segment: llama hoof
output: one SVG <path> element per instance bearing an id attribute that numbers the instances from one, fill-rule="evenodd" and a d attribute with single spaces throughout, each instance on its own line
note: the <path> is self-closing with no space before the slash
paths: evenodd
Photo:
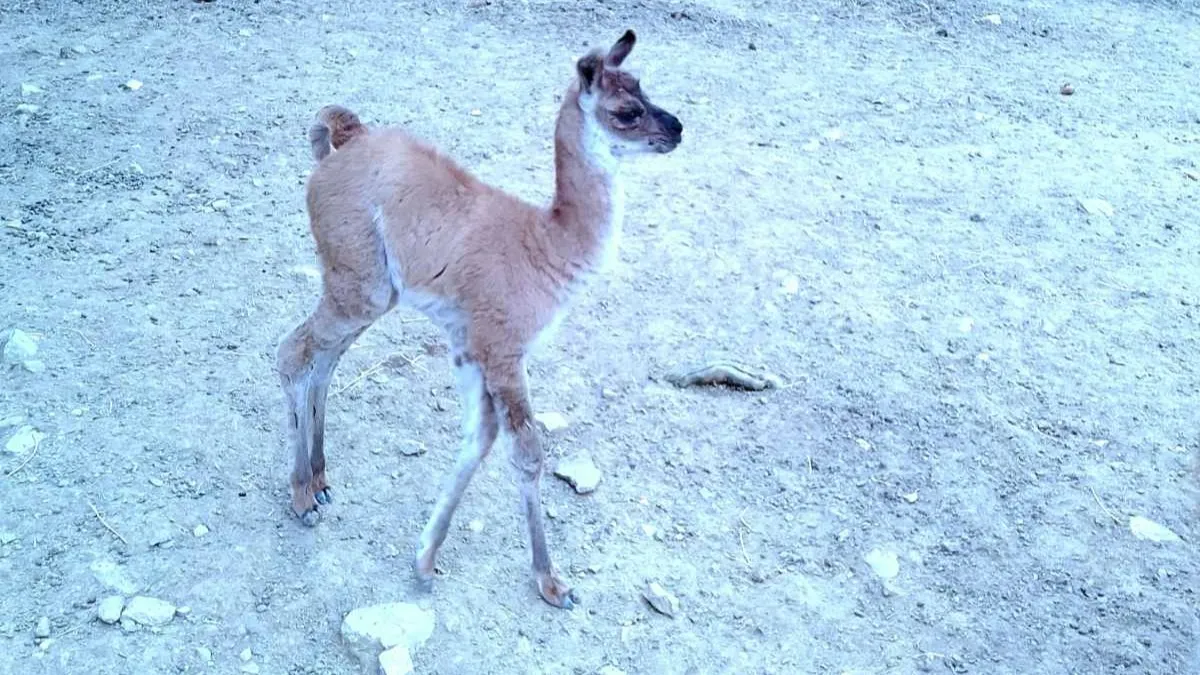
<path id="1" fill-rule="evenodd" d="M 564 609 L 571 610 L 580 603 L 579 595 L 554 575 L 552 574 L 538 578 L 539 595 L 550 605 Z"/>
<path id="2" fill-rule="evenodd" d="M 331 489 L 330 487 L 325 487 L 325 488 L 315 493 L 314 498 L 317 503 L 322 506 L 331 504 L 333 500 Z"/>
<path id="3" fill-rule="evenodd" d="M 315 527 L 320 519 L 319 511 L 314 507 L 299 516 L 300 522 L 307 527 Z"/>

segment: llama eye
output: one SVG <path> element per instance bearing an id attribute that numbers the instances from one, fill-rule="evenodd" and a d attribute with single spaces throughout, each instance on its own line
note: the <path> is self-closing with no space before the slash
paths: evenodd
<path id="1" fill-rule="evenodd" d="M 637 121 L 642 115 L 644 111 L 638 110 L 624 110 L 614 113 L 614 117 L 620 122 L 624 124 L 631 124 Z"/>

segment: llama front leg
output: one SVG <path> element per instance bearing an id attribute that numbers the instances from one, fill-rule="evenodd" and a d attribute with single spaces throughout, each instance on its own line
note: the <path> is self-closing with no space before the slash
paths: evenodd
<path id="1" fill-rule="evenodd" d="M 540 485 L 545 463 L 544 449 L 534 427 L 534 420 L 523 365 L 518 361 L 488 377 L 489 388 L 496 402 L 501 421 L 512 440 L 512 452 L 511 461 L 518 474 L 521 505 L 527 524 L 531 548 L 533 573 L 541 597 L 552 606 L 570 609 L 579 602 L 577 596 L 561 578 L 553 565 L 546 540 L 543 509 L 540 497 Z"/>
<path id="2" fill-rule="evenodd" d="M 498 427 L 496 412 L 491 397 L 486 390 L 483 373 L 479 365 L 464 354 L 454 356 L 456 379 L 463 410 L 462 429 L 462 445 L 454 470 L 436 504 L 429 520 L 422 533 L 415 564 L 418 579 L 427 585 L 435 575 L 436 556 L 446 537 L 454 513 L 473 476 L 490 451 L 497 437 Z"/>

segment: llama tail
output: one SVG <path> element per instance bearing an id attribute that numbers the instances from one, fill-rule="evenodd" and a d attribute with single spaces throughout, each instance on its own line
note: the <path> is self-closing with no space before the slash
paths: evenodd
<path id="1" fill-rule="evenodd" d="M 355 138 L 367 134 L 367 127 L 363 125 L 355 113 L 344 107 L 336 105 L 322 107 L 308 133 L 314 159 L 319 162 L 330 154 Z"/>

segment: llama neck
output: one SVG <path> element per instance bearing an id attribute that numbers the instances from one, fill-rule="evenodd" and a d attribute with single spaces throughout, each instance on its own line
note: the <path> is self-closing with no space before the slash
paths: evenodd
<path id="1" fill-rule="evenodd" d="M 574 257 L 582 258 L 579 262 L 589 267 L 601 265 L 614 253 L 622 227 L 624 195 L 619 176 L 619 164 L 601 130 L 584 116 L 579 104 L 579 90 L 573 86 L 566 96 L 559 114 L 555 134 L 555 167 L 556 189 L 549 213 L 551 227 L 565 236 L 564 243 L 570 242 Z"/>

